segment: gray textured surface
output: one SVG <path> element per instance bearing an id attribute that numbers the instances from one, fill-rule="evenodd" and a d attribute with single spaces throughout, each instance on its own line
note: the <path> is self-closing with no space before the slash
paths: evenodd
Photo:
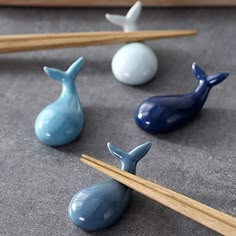
<path id="1" fill-rule="evenodd" d="M 236 50 L 235 37 L 236 9 L 145 9 L 140 20 L 141 29 L 195 28 L 200 31 L 197 37 L 155 41 L 147 43 L 155 50 L 160 62 L 160 69 L 155 80 L 143 86 L 135 88 L 122 85 L 113 78 L 110 68 L 111 57 L 120 45 L 25 53 L 6 55 L 0 55 L 0 208 L 0 235 L 89 235 L 70 224 L 67 215 L 67 206 L 72 196 L 81 188 L 106 177 L 79 162 L 80 153 L 87 153 L 115 165 L 120 164 L 107 152 L 106 143 L 109 141 L 123 149 L 128 150 L 148 140 L 152 141 L 153 145 L 149 153 L 139 164 L 137 174 L 228 213 L 236 215 L 236 155 L 236 92 Z M 145 133 L 135 126 L 132 117 L 135 108 L 143 99 L 155 94 L 184 93 L 192 90 L 197 84 L 191 73 L 191 65 L 194 60 L 211 73 L 221 70 L 229 70 L 231 74 L 230 78 L 212 90 L 204 109 L 194 122 L 173 133 L 154 137 Z M 43 65 L 64 69 L 79 56 L 84 56 L 86 61 L 84 68 L 77 80 L 79 92 L 85 113 L 85 124 L 81 137 L 71 144 L 60 148 L 51 148 L 40 143 L 36 138 L 33 129 L 35 118 L 41 109 L 56 98 L 60 91 L 60 84 L 47 78 L 42 71 Z M 104 19 L 104 14 L 109 10 L 49 9 L 6 9 L 0 9 L 0 23 L 1 33 L 53 32 L 110 30 L 117 29 Z M 213 231 L 191 221 L 169 209 L 135 192 L 133 201 L 118 223 L 107 230 L 91 235 L 187 235 L 216 235 Z M 125 13 L 124 9 L 114 10 L 108 12 Z"/>

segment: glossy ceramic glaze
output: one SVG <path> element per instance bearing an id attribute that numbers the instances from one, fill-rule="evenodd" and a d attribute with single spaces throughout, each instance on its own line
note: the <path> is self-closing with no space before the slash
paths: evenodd
<path id="1" fill-rule="evenodd" d="M 35 132 L 40 141 L 48 145 L 57 146 L 69 143 L 75 139 L 79 134 L 82 128 L 83 124 L 83 113 L 75 83 L 75 79 L 80 71 L 83 64 L 83 58 L 81 57 L 70 66 L 67 71 L 61 71 L 56 69 L 45 67 L 44 68 L 45 73 L 50 77 L 61 82 L 62 86 L 62 90 L 60 95 L 58 99 L 49 105 L 40 112 L 36 120 L 35 125 Z"/>
<path id="2" fill-rule="evenodd" d="M 106 228 L 110 226 L 116 222 L 127 207 L 131 198 L 132 190 L 124 185 L 112 179 L 111 179 L 104 182 L 98 183 L 83 189 L 74 196 L 71 201 L 68 207 L 68 212 L 70 220 L 77 226 L 86 231 L 97 231 Z M 137 147 L 128 153 L 114 146 L 109 143 L 107 145 L 109 150 L 114 157 L 118 158 L 121 162 L 121 169 L 134 174 L 136 173 L 136 166 L 139 160 L 144 157 L 151 147 L 151 143 L 147 142 Z"/>
<path id="3" fill-rule="evenodd" d="M 158 61 L 156 56 L 152 49 L 148 47 L 145 43 L 128 43 L 117 51 L 112 60 L 112 70 L 114 75 L 116 79 L 123 83 L 130 85 L 139 85 L 147 82 L 154 78 L 158 68 Z M 136 31 L 138 30 L 137 21 L 139 16 L 141 12 L 141 2 L 137 1 L 133 6 L 128 12 L 126 16 L 106 14 L 106 18 L 112 23 L 119 26 L 123 27 L 125 32 Z"/>
<path id="4" fill-rule="evenodd" d="M 200 111 L 204 104 L 212 87 L 218 84 L 228 77 L 229 73 L 223 72 L 216 74 L 208 76 L 206 74 L 200 67 L 193 63 L 192 68 L 193 73 L 199 82 L 197 88 L 192 92 L 187 94 L 181 95 L 159 96 L 151 97 L 142 102 L 137 109 L 134 116 L 135 121 L 138 126 L 142 129 L 148 132 L 153 133 L 163 132 L 170 131 L 176 128 L 185 123 L 191 119 Z"/>

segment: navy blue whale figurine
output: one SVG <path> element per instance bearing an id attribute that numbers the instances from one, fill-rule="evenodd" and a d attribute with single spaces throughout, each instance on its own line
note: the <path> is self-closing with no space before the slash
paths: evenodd
<path id="1" fill-rule="evenodd" d="M 167 132 L 175 129 L 192 119 L 201 109 L 205 102 L 212 87 L 220 83 L 228 77 L 229 73 L 223 72 L 208 76 L 206 74 L 196 63 L 193 63 L 192 68 L 192 72 L 199 82 L 197 88 L 192 92 L 187 94 L 181 95 L 159 96 L 150 97 L 142 102 L 138 107 L 134 115 L 134 119 L 136 123 L 139 127 L 147 132 L 152 133 Z"/>
<path id="2" fill-rule="evenodd" d="M 70 220 L 77 226 L 86 231 L 96 231 L 101 230 L 110 226 L 116 222 L 127 207 L 131 199 L 132 193 L 132 189 L 129 188 L 113 179 L 111 179 L 104 182 L 98 183 L 88 187 L 84 188 L 79 192 L 75 194 L 68 206 L 68 212 Z M 134 174 L 136 173 L 136 166 L 139 160 L 142 159 L 149 150 L 151 146 L 151 142 L 147 142 L 137 147 L 131 151 L 127 153 L 109 143 L 107 145 L 110 152 L 114 157 L 118 158 L 121 162 L 121 169 Z"/>

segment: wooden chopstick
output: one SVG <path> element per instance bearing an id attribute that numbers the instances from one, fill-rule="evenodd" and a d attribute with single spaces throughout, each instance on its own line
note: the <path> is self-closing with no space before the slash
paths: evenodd
<path id="1" fill-rule="evenodd" d="M 127 0 L 115 0 L 111 1 L 107 0 L 98 1 L 86 0 L 55 0 L 51 1 L 45 0 L 0 0 L 0 6 L 36 6 L 43 7 L 41 6 L 52 7 L 92 7 L 90 6 L 97 7 L 115 7 L 120 6 L 118 7 L 130 6 L 135 1 Z M 146 6 L 159 6 L 157 7 L 164 6 L 176 6 L 174 7 L 179 6 L 177 7 L 184 6 L 235 6 L 236 4 L 234 0 L 219 0 L 215 1 L 209 0 L 191 0 L 185 1 L 187 0 L 142 0 L 143 5 Z"/>
<path id="2" fill-rule="evenodd" d="M 107 164 L 89 156 L 83 154 L 80 160 L 84 163 L 97 170 L 109 176 L 127 186 L 168 207 L 190 218 L 195 221 L 208 227 L 215 231 L 224 235 L 236 235 L 236 218 L 205 205 L 199 202 L 174 191 L 166 188 L 137 176 L 121 170 L 113 166 Z"/>
<path id="3" fill-rule="evenodd" d="M 20 35 L 6 35 L 0 36 L 0 52 L 4 53 L 26 51 L 48 49 L 50 49 L 76 47 L 93 46 L 120 43 L 151 40 L 166 38 L 179 37 L 196 35 L 198 33 L 194 30 L 165 30 L 161 31 L 148 31 L 126 32 L 115 31 L 101 32 L 93 32 L 71 33 L 30 34 Z"/>
<path id="4" fill-rule="evenodd" d="M 27 40 L 36 39 L 34 40 L 41 39 L 50 39 L 55 38 L 53 39 L 64 38 L 71 38 L 75 37 L 76 38 L 81 37 L 100 36 L 109 36 L 115 34 L 113 35 L 124 33 L 121 31 L 102 31 L 98 32 L 76 32 L 56 33 L 48 33 L 28 34 L 14 34 L 4 35 L 0 35 L 0 42 L 5 41 L 12 41 L 23 40 Z M 152 33 L 156 31 L 154 31 L 144 31 L 147 33 Z"/>

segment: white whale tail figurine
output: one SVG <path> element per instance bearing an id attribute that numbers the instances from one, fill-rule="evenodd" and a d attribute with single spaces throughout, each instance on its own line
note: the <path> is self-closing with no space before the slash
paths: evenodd
<path id="1" fill-rule="evenodd" d="M 138 30 L 137 21 L 141 13 L 142 7 L 142 5 L 140 1 L 137 1 L 130 9 L 126 15 L 127 16 L 115 15 L 111 14 L 107 14 L 105 15 L 106 19 L 115 25 L 117 25 L 123 27 L 124 31 L 127 32 L 136 31 Z"/>
<path id="2" fill-rule="evenodd" d="M 134 86 L 143 84 L 153 79 L 157 73 L 158 67 L 158 60 L 155 54 L 152 49 L 142 42 L 134 42 L 126 44 L 117 51 L 112 60 L 111 66 L 113 74 L 117 80 L 125 84 Z M 141 13 L 142 7 L 140 1 L 137 1 L 131 8 L 125 16 L 106 14 L 107 20 L 116 25 L 122 26 L 125 32 L 136 31 L 138 30 L 137 21 Z"/>

